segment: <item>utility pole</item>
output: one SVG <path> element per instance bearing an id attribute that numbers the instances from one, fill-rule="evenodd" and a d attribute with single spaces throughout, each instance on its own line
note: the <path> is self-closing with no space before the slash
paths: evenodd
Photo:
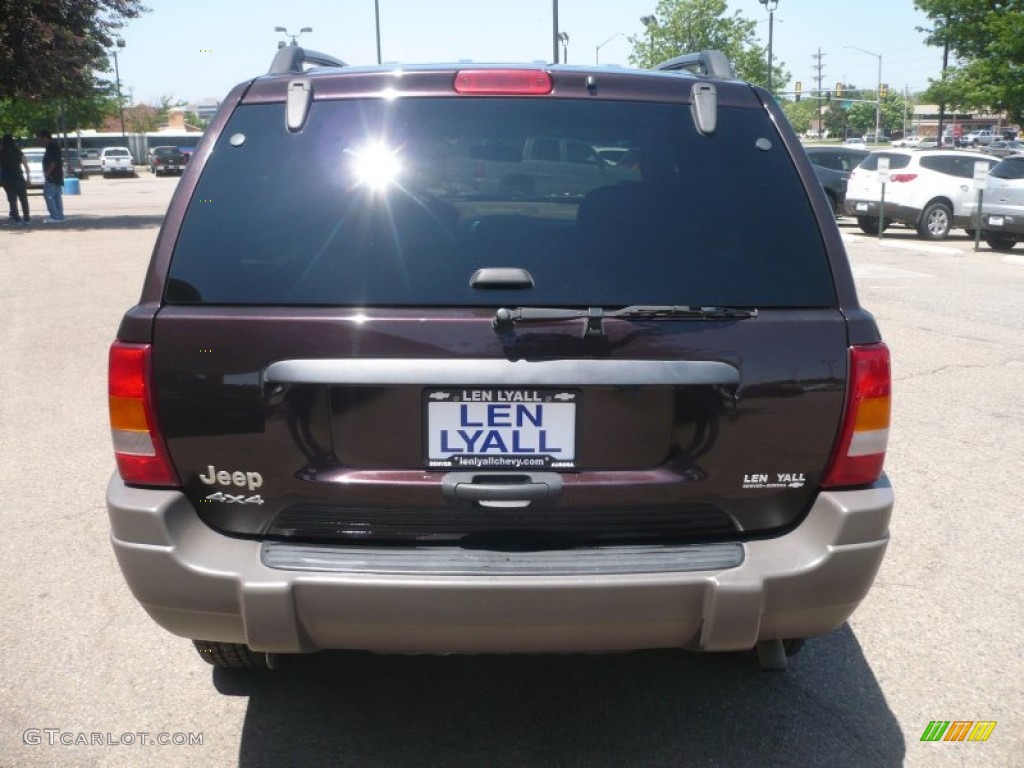
<path id="1" fill-rule="evenodd" d="M 945 103 L 940 104 L 938 125 L 937 130 L 937 148 L 943 149 L 943 135 L 945 116 Z M 942 72 L 941 76 L 944 81 L 946 74 L 946 70 L 948 66 L 948 53 L 949 49 L 948 42 L 944 43 L 942 66 Z"/>
<path id="2" fill-rule="evenodd" d="M 553 25 L 552 30 L 553 52 L 553 63 L 555 64 L 559 63 L 559 35 L 558 4 L 558 0 L 553 0 L 552 15 L 552 19 Z"/>
<path id="3" fill-rule="evenodd" d="M 819 47 L 817 53 L 811 55 L 816 62 L 813 67 L 815 74 L 817 97 L 817 130 L 820 139 L 822 132 L 822 82 L 824 74 L 824 67 L 822 60 L 824 56 Z"/>

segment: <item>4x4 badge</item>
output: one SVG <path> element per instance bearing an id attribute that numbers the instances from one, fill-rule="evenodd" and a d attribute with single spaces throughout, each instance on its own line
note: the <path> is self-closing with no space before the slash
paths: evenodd
<path id="1" fill-rule="evenodd" d="M 202 501 L 213 502 L 219 502 L 229 504 L 237 503 L 238 504 L 250 504 L 261 505 L 265 502 L 260 495 L 249 496 L 247 497 L 243 494 L 239 495 L 227 494 L 220 492 L 216 492 L 205 497 Z"/>

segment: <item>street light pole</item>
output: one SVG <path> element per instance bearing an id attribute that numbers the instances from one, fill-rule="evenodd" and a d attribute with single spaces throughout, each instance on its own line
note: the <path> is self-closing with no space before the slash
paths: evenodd
<path id="1" fill-rule="evenodd" d="M 553 55 L 552 60 L 554 64 L 559 64 L 559 35 L 558 4 L 558 0 L 553 0 L 552 15 L 552 19 L 553 25 L 552 29 L 553 51 Z"/>
<path id="2" fill-rule="evenodd" d="M 773 69 L 773 15 L 778 6 L 778 0 L 758 0 L 763 5 L 764 5 L 769 14 L 769 30 L 767 56 L 768 75 L 767 76 L 767 88 L 770 94 L 772 91 Z"/>
<path id="3" fill-rule="evenodd" d="M 123 49 L 125 46 L 125 41 L 118 37 L 115 42 L 116 47 L 112 52 L 115 64 L 115 74 L 121 127 L 122 139 L 126 141 L 126 132 L 125 127 L 123 103 L 119 73 L 118 52 L 118 48 Z"/>
<path id="4" fill-rule="evenodd" d="M 601 48 L 615 39 L 624 36 L 624 33 L 620 32 L 610 37 L 603 42 L 597 45 L 595 49 L 595 64 L 599 64 L 599 53 Z"/>
<path id="5" fill-rule="evenodd" d="M 375 0 L 375 19 L 376 39 L 377 61 L 378 66 L 382 63 L 381 48 L 380 21 L 379 4 L 379 0 Z"/>
<path id="6" fill-rule="evenodd" d="M 646 26 L 648 33 L 651 63 L 652 67 L 656 62 L 654 52 L 654 31 L 657 21 L 657 17 L 653 14 L 640 17 L 640 21 Z"/>
<path id="7" fill-rule="evenodd" d="M 851 46 L 849 45 L 844 48 L 854 49 L 878 59 L 877 85 L 876 96 L 876 110 L 875 133 L 875 144 L 879 144 L 881 97 L 882 69 L 882 55 L 871 52 L 857 46 Z"/>
<path id="8" fill-rule="evenodd" d="M 291 46 L 297 46 L 297 38 L 306 32 L 310 33 L 314 30 L 310 27 L 302 27 L 298 33 L 289 33 L 285 27 L 278 26 L 280 27 L 275 27 L 275 31 L 284 33 L 284 35 L 292 38 L 291 42 Z"/>

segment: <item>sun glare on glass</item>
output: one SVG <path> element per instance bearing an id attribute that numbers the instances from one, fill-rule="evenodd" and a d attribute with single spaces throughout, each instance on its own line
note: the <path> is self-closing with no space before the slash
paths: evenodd
<path id="1" fill-rule="evenodd" d="M 401 163 L 397 155 L 397 150 L 393 150 L 382 144 L 372 144 L 357 150 L 352 150 L 354 174 L 359 183 L 364 184 L 374 189 L 381 190 L 396 182 L 401 172 Z"/>

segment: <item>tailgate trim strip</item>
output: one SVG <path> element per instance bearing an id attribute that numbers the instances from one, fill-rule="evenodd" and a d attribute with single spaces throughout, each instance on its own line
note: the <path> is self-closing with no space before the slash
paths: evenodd
<path id="1" fill-rule="evenodd" d="M 724 543 L 673 546 L 651 545 L 616 546 L 528 552 L 473 550 L 454 547 L 352 547 L 266 542 L 262 546 L 261 561 L 271 569 L 330 573 L 450 576 L 496 575 L 535 576 L 558 576 L 717 571 L 739 567 L 746 557 L 741 543 Z"/>
<path id="2" fill-rule="evenodd" d="M 278 361 L 266 367 L 264 378 L 267 383 L 364 385 L 485 386 L 539 386 L 598 385 L 628 386 L 657 385 L 739 385 L 740 371 L 732 365 L 717 361 L 609 360 L 548 360 L 540 361 L 489 359 L 365 359 L 305 359 Z"/>

